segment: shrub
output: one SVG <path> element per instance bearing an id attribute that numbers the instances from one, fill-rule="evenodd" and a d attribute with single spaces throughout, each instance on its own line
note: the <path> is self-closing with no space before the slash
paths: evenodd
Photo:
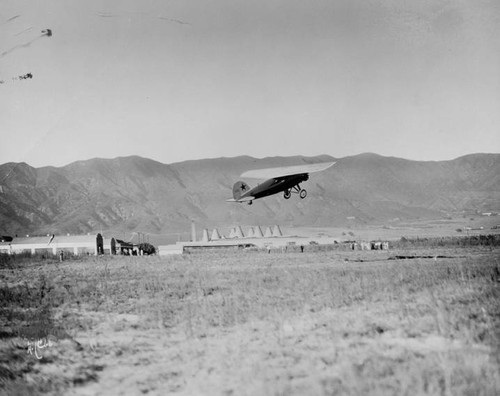
<path id="1" fill-rule="evenodd" d="M 143 254 L 147 255 L 151 255 L 156 253 L 156 250 L 154 246 L 148 243 L 142 243 L 138 246 L 141 251 L 142 249 Z"/>

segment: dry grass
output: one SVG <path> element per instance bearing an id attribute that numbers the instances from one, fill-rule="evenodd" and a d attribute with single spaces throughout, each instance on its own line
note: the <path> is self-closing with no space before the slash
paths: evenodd
<path id="1" fill-rule="evenodd" d="M 1 269 L 2 316 L 0 379 L 4 394 L 174 394 L 294 395 L 392 394 L 487 395 L 500 394 L 500 264 L 497 247 L 458 248 L 435 247 L 431 249 L 410 247 L 400 251 L 370 252 L 335 251 L 272 253 L 245 251 L 209 252 L 169 258 L 151 257 L 101 257 L 63 263 L 47 262 Z M 41 361 L 27 354 L 27 341 L 21 336 L 44 337 L 49 333 L 54 334 L 58 342 L 44 350 Z M 437 257 L 406 260 L 386 260 L 396 254 Z"/>

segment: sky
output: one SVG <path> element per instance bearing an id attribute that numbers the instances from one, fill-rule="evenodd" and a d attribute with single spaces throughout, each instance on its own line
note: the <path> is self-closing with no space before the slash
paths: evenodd
<path id="1" fill-rule="evenodd" d="M 327 154 L 339 158 L 366 152 L 415 160 L 447 160 L 471 153 L 500 153 L 500 2 L 496 0 L 362 0 L 279 0 L 0 0 L 0 163 L 25 162 L 33 166 L 62 166 L 78 160 L 136 155 L 167 163 L 197 159 L 249 155 L 255 157 Z"/>

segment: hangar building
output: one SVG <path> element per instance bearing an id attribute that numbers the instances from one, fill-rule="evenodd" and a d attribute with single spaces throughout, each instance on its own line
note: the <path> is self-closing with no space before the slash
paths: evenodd
<path id="1" fill-rule="evenodd" d="M 24 237 L 20 238 L 16 237 L 9 242 L 0 242 L 0 253 L 14 254 L 17 253 L 30 252 L 31 254 L 44 253 L 51 253 L 55 255 L 61 252 L 77 255 L 82 254 L 91 254 L 95 255 L 104 254 L 104 241 L 102 235 L 99 233 L 95 235 L 78 235 L 58 236 L 54 235 L 39 237 Z M 108 252 L 112 254 L 115 244 L 114 238 L 106 242 Z"/>

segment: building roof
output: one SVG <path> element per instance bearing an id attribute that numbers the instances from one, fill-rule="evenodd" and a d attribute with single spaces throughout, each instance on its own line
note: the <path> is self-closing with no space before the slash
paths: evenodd
<path id="1" fill-rule="evenodd" d="M 55 235 L 52 239 L 52 235 L 48 236 L 22 237 L 14 237 L 11 242 L 0 242 L 0 246 L 3 245 L 22 245 L 43 244 L 47 244 L 47 246 L 58 243 L 91 242 L 95 242 L 99 234 L 92 234 L 90 235 L 67 235 L 63 236 Z"/>
<path id="2" fill-rule="evenodd" d="M 131 242 L 127 242 L 119 239 L 115 239 L 117 248 L 118 247 L 132 247 L 135 245 Z"/>

